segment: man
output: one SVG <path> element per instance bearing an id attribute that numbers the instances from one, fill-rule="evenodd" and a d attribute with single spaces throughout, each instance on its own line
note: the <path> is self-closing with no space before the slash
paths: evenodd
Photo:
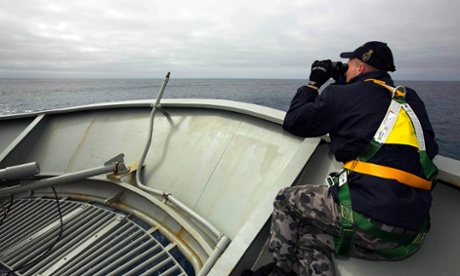
<path id="1" fill-rule="evenodd" d="M 342 174 L 331 177 L 331 185 L 305 185 L 292 187 L 281 190 L 275 199 L 271 230 L 270 249 L 273 253 L 275 262 L 258 270 L 255 275 L 296 275 L 295 270 L 301 275 L 335 275 L 334 267 L 331 257 L 332 253 L 344 254 L 356 257 L 376 260 L 401 259 L 413 254 L 420 246 L 429 226 L 428 216 L 431 205 L 431 187 L 437 172 L 431 160 L 438 152 L 433 130 L 423 103 L 412 89 L 393 89 L 394 84 L 388 72 L 395 71 L 392 52 L 386 43 L 371 41 L 359 47 L 353 52 L 342 53 L 340 57 L 349 59 L 346 74 L 346 84 L 327 86 L 320 95 L 317 90 L 332 76 L 330 60 L 313 62 L 309 84 L 298 89 L 286 114 L 283 127 L 286 131 L 301 137 L 316 137 L 330 133 L 330 147 L 337 161 L 346 163 Z M 403 103 L 407 102 L 411 108 L 397 113 L 388 110 L 393 98 Z M 388 130 L 387 126 L 390 121 L 396 121 L 394 127 Z M 384 133 L 390 138 L 384 142 L 379 140 Z M 361 229 L 367 227 L 373 229 L 366 233 Z M 410 181 L 401 176 L 407 176 Z"/>

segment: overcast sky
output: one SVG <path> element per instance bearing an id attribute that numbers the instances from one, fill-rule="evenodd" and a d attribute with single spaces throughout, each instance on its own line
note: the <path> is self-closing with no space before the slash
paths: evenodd
<path id="1" fill-rule="evenodd" d="M 375 40 L 387 42 L 394 54 L 397 71 L 391 74 L 397 80 L 460 80 L 460 1 L 456 0 L 280 0 L 142 0 L 134 1 L 98 0 L 0 0 L 0 78 L 22 77 L 71 78 L 162 78 L 169 70 L 174 78 L 308 78 L 311 63 L 318 58 L 346 61 L 339 58 L 340 52 L 353 50 L 366 41 Z"/>

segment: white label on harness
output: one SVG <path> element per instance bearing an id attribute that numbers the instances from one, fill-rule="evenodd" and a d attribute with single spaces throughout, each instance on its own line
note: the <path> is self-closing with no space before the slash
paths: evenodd
<path id="1" fill-rule="evenodd" d="M 387 139 L 393 128 L 399 114 L 401 106 L 397 102 L 393 101 L 392 102 L 379 128 L 374 137 L 375 141 L 376 141 L 381 144 L 385 143 Z"/>
<path id="2" fill-rule="evenodd" d="M 342 172 L 339 176 L 339 187 L 346 183 L 347 183 L 347 172 L 346 171 Z"/>

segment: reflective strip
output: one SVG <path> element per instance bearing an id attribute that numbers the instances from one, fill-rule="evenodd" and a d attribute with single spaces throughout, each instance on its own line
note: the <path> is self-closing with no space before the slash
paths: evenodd
<path id="1" fill-rule="evenodd" d="M 402 106 L 410 118 L 416 134 L 419 147 L 419 150 L 425 151 L 426 149 L 422 126 L 416 115 L 412 109 L 409 105 L 410 104 L 403 104 Z"/>

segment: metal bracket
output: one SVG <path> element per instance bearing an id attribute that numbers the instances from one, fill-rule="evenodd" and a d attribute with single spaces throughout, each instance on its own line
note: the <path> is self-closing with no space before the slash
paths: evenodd
<path id="1" fill-rule="evenodd" d="M 114 195 L 108 198 L 104 201 L 105 203 L 106 204 L 111 205 L 116 202 L 119 202 L 123 195 L 124 195 L 125 191 L 124 189 L 118 192 Z"/>
<path id="2" fill-rule="evenodd" d="M 121 153 L 120 154 L 116 156 L 104 163 L 105 166 L 110 165 L 116 163 L 124 163 L 124 155 L 125 154 Z"/>

